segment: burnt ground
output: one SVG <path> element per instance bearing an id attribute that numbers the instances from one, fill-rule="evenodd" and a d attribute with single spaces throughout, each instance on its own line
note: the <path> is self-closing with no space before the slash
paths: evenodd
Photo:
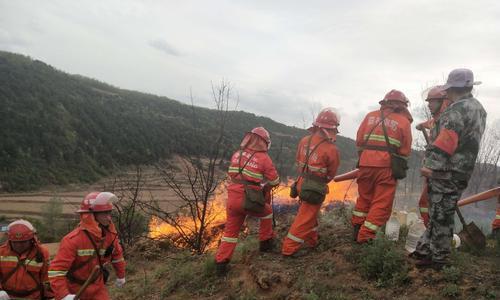
<path id="1" fill-rule="evenodd" d="M 257 237 L 251 223 L 250 230 L 240 236 L 240 242 L 231 263 L 231 269 L 225 278 L 219 278 L 214 275 L 213 251 L 200 256 L 192 255 L 187 251 L 172 248 L 168 242 L 139 241 L 129 252 L 127 283 L 125 288 L 121 289 L 110 288 L 112 299 L 333 299 L 500 299 L 500 247 L 494 240 L 489 240 L 487 249 L 481 253 L 472 253 L 461 250 L 453 253 L 453 267 L 440 272 L 431 269 L 423 270 L 415 268 L 411 259 L 407 258 L 404 248 L 404 240 L 394 243 L 387 241 L 369 246 L 359 246 L 351 241 L 351 230 L 341 212 L 326 212 L 322 217 L 320 226 L 321 244 L 315 249 L 304 250 L 303 256 L 295 258 L 282 258 L 278 249 L 273 253 L 259 254 Z M 376 270 L 377 262 L 376 258 L 379 253 L 385 257 L 385 253 L 391 253 L 386 260 L 394 260 L 390 270 Z M 276 228 L 277 234 L 280 239 L 286 234 L 292 216 L 285 216 L 280 219 Z M 362 259 L 368 253 L 370 259 Z M 387 280 L 387 274 L 394 277 Z"/>

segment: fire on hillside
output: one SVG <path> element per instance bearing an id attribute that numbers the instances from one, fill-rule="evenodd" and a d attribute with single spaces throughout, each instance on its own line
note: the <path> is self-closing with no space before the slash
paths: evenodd
<path id="1" fill-rule="evenodd" d="M 152 218 L 149 225 L 149 236 L 154 239 L 169 238 L 179 247 L 183 247 L 183 241 L 179 238 L 179 230 L 185 233 L 196 232 L 201 225 L 198 219 L 189 215 L 178 217 L 176 221 L 177 226 L 168 223 L 157 217 Z M 212 242 L 208 248 L 216 247 L 226 218 L 225 211 L 225 204 L 227 196 L 225 181 L 217 189 L 216 195 L 210 202 L 207 211 L 207 227 L 206 231 L 211 237 Z M 337 205 L 343 205 L 347 202 L 354 203 L 357 197 L 357 185 L 354 180 L 338 182 L 330 182 L 328 186 L 329 190 L 322 207 L 323 211 Z M 286 184 L 282 184 L 274 189 L 272 202 L 274 214 L 279 215 L 285 213 L 297 211 L 298 205 L 298 199 L 294 199 L 289 197 L 291 181 Z"/>

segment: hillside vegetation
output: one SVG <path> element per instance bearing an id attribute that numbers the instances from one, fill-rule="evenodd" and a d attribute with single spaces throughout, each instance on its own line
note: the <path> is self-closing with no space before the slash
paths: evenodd
<path id="1" fill-rule="evenodd" d="M 174 154 L 189 155 L 204 155 L 212 133 L 215 129 L 215 110 L 187 105 L 168 98 L 118 88 L 86 77 L 64 73 L 40 61 L 21 55 L 0 51 L 0 164 L 0 190 L 9 191 L 34 189 L 47 184 L 59 185 L 77 182 L 93 182 L 99 178 L 112 172 L 115 168 L 139 164 L 150 164 Z M 226 135 L 227 159 L 240 142 L 244 132 L 256 126 L 265 126 L 271 133 L 273 144 L 271 155 L 279 166 L 282 175 L 292 174 L 295 149 L 298 140 L 306 134 L 305 130 L 284 125 L 270 119 L 241 111 L 230 111 Z M 356 149 L 352 140 L 339 136 L 337 143 L 344 161 L 343 170 L 352 167 Z"/>
<path id="2" fill-rule="evenodd" d="M 358 245 L 351 240 L 351 229 L 343 210 L 332 210 L 321 215 L 320 228 L 320 244 L 314 249 L 308 249 L 298 258 L 282 258 L 279 247 L 272 253 L 259 253 L 256 228 L 250 223 L 249 229 L 241 233 L 229 273 L 224 277 L 216 277 L 213 253 L 197 256 L 183 250 L 175 249 L 166 242 L 138 241 L 128 257 L 127 274 L 127 283 L 122 290 L 110 286 L 112 298 L 121 300 L 136 299 L 306 299 L 314 300 L 319 299 L 406 299 L 498 299 L 500 295 L 499 246 L 494 240 L 489 240 L 487 249 L 479 254 L 472 254 L 461 250 L 453 252 L 452 265 L 440 272 L 430 269 L 418 270 L 403 248 L 407 230 L 403 229 L 398 243 L 388 241 L 382 236 L 369 245 Z M 276 228 L 278 245 L 287 232 L 292 218 L 286 215 L 279 219 Z"/>

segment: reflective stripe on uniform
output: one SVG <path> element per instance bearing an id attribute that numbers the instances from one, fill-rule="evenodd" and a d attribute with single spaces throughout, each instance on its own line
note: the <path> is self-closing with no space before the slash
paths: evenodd
<path id="1" fill-rule="evenodd" d="M 25 261 L 25 264 L 29 266 L 40 267 L 44 266 L 43 265 L 43 262 L 37 263 L 39 262 L 33 261 Z"/>
<path id="2" fill-rule="evenodd" d="M 420 207 L 419 209 L 421 213 L 428 213 L 429 211 L 427 207 Z"/>
<path id="3" fill-rule="evenodd" d="M 369 138 L 367 139 L 370 141 L 386 142 L 385 137 L 386 136 L 382 135 L 371 134 Z M 390 144 L 396 146 L 396 147 L 400 147 L 401 146 L 401 142 L 398 140 L 394 138 L 390 137 L 388 137 L 389 141 Z M 366 133 L 364 136 L 365 141 L 368 135 Z"/>
<path id="4" fill-rule="evenodd" d="M 67 272 L 68 271 L 50 271 L 49 269 L 48 273 L 48 277 L 51 278 L 55 277 L 66 276 Z"/>
<path id="5" fill-rule="evenodd" d="M 366 217 L 367 215 L 367 213 L 354 210 L 353 209 L 352 213 L 354 216 L 361 217 Z"/>
<path id="6" fill-rule="evenodd" d="M 272 213 L 263 217 L 260 217 L 260 219 L 272 219 L 273 218 L 273 214 Z"/>
<path id="7" fill-rule="evenodd" d="M 111 261 L 111 263 L 118 263 L 124 261 L 124 259 L 122 256 L 121 258 L 117 259 Z"/>
<path id="8" fill-rule="evenodd" d="M 326 174 L 327 172 L 327 168 L 321 168 L 312 166 L 308 164 L 306 166 L 306 164 L 302 162 L 298 162 L 299 167 L 302 167 L 307 166 L 307 167 L 310 171 L 319 172 L 317 173 L 322 173 Z"/>
<path id="9" fill-rule="evenodd" d="M 222 237 L 221 240 L 223 242 L 233 243 L 237 243 L 238 242 L 238 238 L 228 237 Z"/>
<path id="10" fill-rule="evenodd" d="M 264 178 L 262 174 L 257 173 L 250 171 L 246 169 L 244 169 L 240 172 L 243 174 L 247 176 L 252 178 L 261 180 Z M 229 167 L 228 173 L 234 173 L 239 174 L 239 170 L 241 170 L 237 167 Z"/>
<path id="11" fill-rule="evenodd" d="M 373 231 L 377 231 L 379 228 L 380 227 L 368 221 L 365 221 L 364 224 L 364 226 Z"/>
<path id="12" fill-rule="evenodd" d="M 16 262 L 17 264 L 18 260 L 17 256 L 0 256 L 0 262 Z"/>
<path id="13" fill-rule="evenodd" d="M 278 184 L 280 183 L 280 179 L 278 176 L 276 179 L 269 182 L 269 185 L 273 186 Z"/>
<path id="14" fill-rule="evenodd" d="M 0 262 L 12 262 L 17 263 L 18 261 L 18 257 L 16 256 L 0 256 Z M 31 260 L 25 260 L 24 263 L 25 265 L 37 267 L 41 267 L 43 266 L 43 262 L 39 263 L 35 261 Z"/>
<path id="15" fill-rule="evenodd" d="M 299 243 L 304 243 L 304 240 L 299 238 L 295 236 L 289 232 L 288 231 L 287 237 L 292 240 Z"/>
<path id="16" fill-rule="evenodd" d="M 497 220 L 500 219 L 500 215 L 496 215 L 496 218 Z"/>
<path id="17" fill-rule="evenodd" d="M 77 255 L 80 256 L 90 256 L 94 255 L 95 250 L 93 249 L 78 249 L 77 251 Z M 101 256 L 104 255 L 106 250 L 105 249 L 101 249 L 100 248 L 99 253 Z"/>

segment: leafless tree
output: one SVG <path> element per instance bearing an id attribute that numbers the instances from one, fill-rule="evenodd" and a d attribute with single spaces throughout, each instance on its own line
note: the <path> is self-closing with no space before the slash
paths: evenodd
<path id="1" fill-rule="evenodd" d="M 146 182 L 146 178 L 141 167 L 136 165 L 134 172 L 130 174 L 126 172 L 119 174 L 114 177 L 112 181 L 104 184 L 103 190 L 112 192 L 118 197 L 118 201 L 113 204 L 115 208 L 114 215 L 114 222 L 119 233 L 121 242 L 125 249 L 139 237 L 143 235 L 147 232 L 147 224 L 148 220 L 141 210 L 141 204 L 147 192 L 145 188 Z"/>
<path id="2" fill-rule="evenodd" d="M 226 175 L 217 168 L 227 151 L 228 145 L 226 134 L 229 112 L 229 107 L 233 100 L 230 83 L 222 80 L 218 86 L 212 85 L 212 94 L 215 110 L 215 116 L 214 121 L 216 125 L 214 130 L 210 131 L 208 137 L 211 142 L 203 155 L 185 155 L 178 158 L 178 163 L 157 163 L 157 169 L 163 182 L 174 192 L 178 199 L 178 204 L 172 208 L 165 208 L 159 205 L 157 201 L 147 201 L 142 203 L 142 207 L 150 214 L 169 224 L 175 230 L 175 234 L 168 237 L 176 243 L 191 249 L 194 253 L 203 254 L 215 236 L 211 230 L 220 230 L 220 228 L 213 228 L 212 226 L 217 215 L 212 213 L 215 208 L 211 200 L 216 193 L 216 189 L 223 181 Z M 193 123 L 197 120 L 197 110 L 192 99 Z M 194 125 L 195 130 L 200 130 L 199 126 Z"/>
<path id="3" fill-rule="evenodd" d="M 469 189 L 471 193 L 477 193 L 496 184 L 496 176 L 498 169 L 498 165 L 500 158 L 500 118 L 486 128 L 482 139 L 480 149 L 476 161 L 476 163 L 473 174 L 469 182 Z"/>

